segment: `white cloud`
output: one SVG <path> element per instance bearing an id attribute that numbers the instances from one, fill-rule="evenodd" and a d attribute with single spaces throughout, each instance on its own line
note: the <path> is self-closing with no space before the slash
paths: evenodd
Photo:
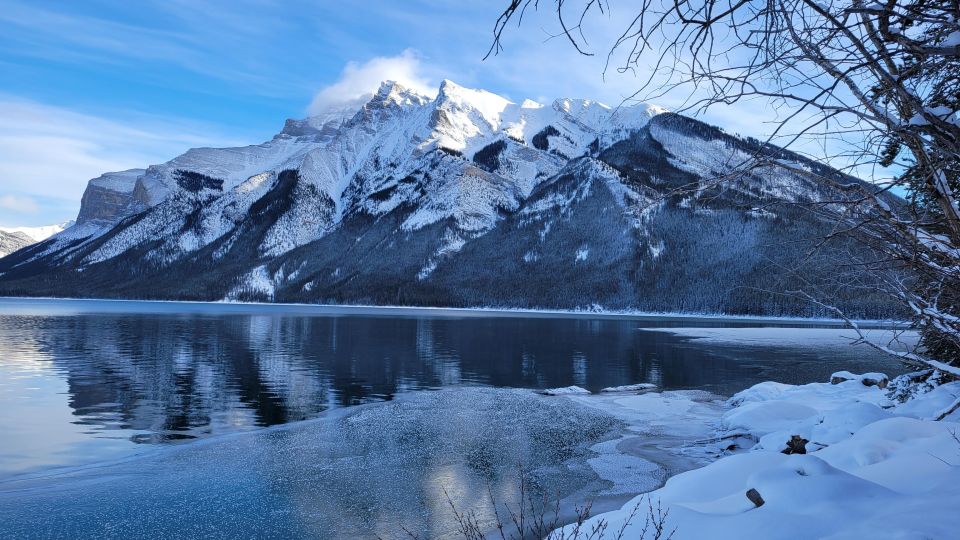
<path id="1" fill-rule="evenodd" d="M 436 87 L 429 75 L 429 70 L 414 51 L 407 49 L 399 55 L 390 57 L 375 57 L 363 63 L 351 62 L 347 64 L 336 82 L 323 88 L 316 93 L 308 109 L 309 114 L 319 114 L 332 108 L 354 102 L 370 95 L 378 89 L 380 83 L 386 80 L 396 81 L 423 94 L 432 95 L 436 94 Z"/>
<path id="2" fill-rule="evenodd" d="M 14 195 L 0 195 L 0 208 L 18 213 L 36 213 L 39 209 L 39 207 L 35 200 L 29 197 L 18 196 Z"/>
<path id="3" fill-rule="evenodd" d="M 127 113 L 123 122 L 8 96 L 0 95 L 0 198 L 0 223 L 8 225 L 48 224 L 68 219 L 79 207 L 80 199 L 88 180 L 105 172 L 141 167 L 166 161 L 192 147 L 206 145 L 227 145 L 235 141 L 215 136 L 209 127 L 194 123 Z M 28 218 L 32 223 L 19 223 L 27 213 L 34 214 Z"/>

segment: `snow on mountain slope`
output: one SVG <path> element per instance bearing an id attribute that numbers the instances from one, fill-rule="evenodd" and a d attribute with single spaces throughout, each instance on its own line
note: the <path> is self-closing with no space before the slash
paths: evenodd
<path id="1" fill-rule="evenodd" d="M 438 95 L 434 103 L 431 119 L 432 132 L 420 146 L 421 150 L 437 146 L 461 152 L 466 155 L 471 155 L 496 136 L 504 110 L 511 104 L 507 99 L 483 90 L 475 90 L 461 87 L 448 80 L 444 80 L 441 84 Z"/>
<path id="2" fill-rule="evenodd" d="M 8 232 L 0 229 L 0 258 L 4 257 L 7 255 L 34 243 L 32 239 L 22 232 Z"/>
<path id="3" fill-rule="evenodd" d="M 741 168 L 755 157 L 755 149 L 748 145 L 734 146 L 731 137 L 716 137 L 717 129 L 706 127 L 698 132 L 679 129 L 672 125 L 654 124 L 650 130 L 651 135 L 671 156 L 671 164 L 699 178 L 710 180 L 725 176 Z M 724 189 L 746 192 L 755 197 L 765 197 L 792 202 L 815 199 L 810 182 L 794 173 L 780 167 L 765 167 L 754 171 L 748 175 L 737 175 L 724 184 Z M 796 158 L 784 160 L 799 169 L 805 168 L 805 164 Z"/>
<path id="4" fill-rule="evenodd" d="M 770 204 L 829 196 L 814 180 L 775 166 L 732 177 L 719 187 L 714 180 L 759 150 L 802 167 L 817 167 L 798 156 L 726 134 L 720 129 L 645 104 L 612 108 L 597 101 L 561 98 L 547 104 L 526 100 L 516 103 L 502 96 L 444 81 L 434 98 L 387 80 L 368 98 L 301 120 L 287 120 L 281 132 L 265 143 L 241 148 L 196 148 L 166 163 L 101 176 L 89 182 L 76 226 L 0 262 L 0 292 L 175 298 L 342 302 L 573 307 L 596 304 L 629 308 L 798 314 L 802 306 L 741 291 L 776 289 L 785 268 L 798 268 L 777 245 L 785 240 L 797 244 L 816 236 L 825 224 L 790 207 L 769 211 Z M 852 312 L 876 314 L 886 309 L 884 301 L 859 294 L 852 298 Z M 831 274 L 829 257 L 800 263 L 810 279 Z M 699 185 L 703 196 L 672 196 L 672 189 Z"/>
<path id="5" fill-rule="evenodd" d="M 272 188 L 276 181 L 276 174 L 264 173 L 253 177 L 221 195 L 220 190 L 207 186 L 191 191 L 185 191 L 153 208 L 140 219 L 108 239 L 97 249 L 84 257 L 83 264 L 91 264 L 112 258 L 134 247 L 149 243 L 155 246 L 145 255 L 149 259 L 163 264 L 204 247 L 227 233 L 246 218 L 251 205 Z M 185 183 L 182 175 L 180 183 Z"/>
<path id="6" fill-rule="evenodd" d="M 48 226 L 30 227 L 0 227 L 0 231 L 8 233 L 21 233 L 35 242 L 40 242 L 54 235 L 59 233 L 73 225 L 73 220 L 62 223 Z"/>
<path id="7" fill-rule="evenodd" d="M 206 246 L 227 232 L 228 223 L 218 218 L 222 209 L 236 207 L 233 190 L 257 175 L 278 174 L 284 170 L 297 170 L 302 181 L 291 205 L 264 238 L 261 251 L 266 256 L 277 256 L 322 237 L 349 212 L 383 213 L 413 202 L 419 207 L 403 226 L 410 231 L 452 217 L 462 230 L 475 234 L 492 227 L 501 211 L 515 209 L 539 181 L 556 173 L 567 157 L 585 154 L 592 143 L 606 134 L 641 128 L 658 109 L 650 107 L 611 108 L 593 101 L 562 99 L 547 107 L 528 101 L 517 105 L 494 93 L 462 87 L 445 80 L 434 100 L 392 82 L 384 82 L 371 99 L 354 110 L 342 108 L 301 121 L 288 121 L 280 134 L 263 144 L 238 148 L 192 150 L 164 164 L 122 173 L 112 173 L 90 182 L 90 205 L 80 213 L 86 222 L 94 216 L 115 217 L 116 209 L 125 203 L 134 212 L 166 205 L 156 216 L 115 237 L 84 259 L 87 264 L 104 261 L 159 236 L 172 235 L 184 225 L 193 208 L 184 202 L 195 200 L 180 183 L 181 173 L 199 174 L 219 181 L 223 196 L 209 191 L 197 229 L 180 236 L 176 246 L 165 240 L 163 254 L 150 255 L 164 262 Z M 469 159 L 495 143 L 506 144 L 491 167 L 478 167 L 466 161 L 438 159 L 437 152 L 460 155 Z M 130 200 L 95 201 L 93 195 L 106 192 L 131 194 Z"/>
<path id="8" fill-rule="evenodd" d="M 139 181 L 142 193 L 138 196 L 146 205 L 153 206 L 169 198 L 178 191 L 176 176 L 177 171 L 190 171 L 223 180 L 225 189 L 232 189 L 252 176 L 265 172 L 297 166 L 300 158 L 317 145 L 311 137 L 278 137 L 266 143 L 238 148 L 217 149 L 207 148 L 192 149 L 167 163 L 149 167 Z"/>
<path id="9" fill-rule="evenodd" d="M 71 220 L 66 222 L 54 225 L 34 227 L 0 227 L 0 258 L 4 257 L 19 250 L 43 241 L 73 227 L 75 222 Z"/>

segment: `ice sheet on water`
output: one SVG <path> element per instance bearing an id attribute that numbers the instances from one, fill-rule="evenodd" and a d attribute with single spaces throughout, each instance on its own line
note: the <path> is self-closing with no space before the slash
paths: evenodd
<path id="1" fill-rule="evenodd" d="M 823 328 L 734 327 L 730 328 L 651 328 L 653 330 L 696 339 L 701 342 L 724 344 L 736 344 L 782 346 L 805 346 L 818 347 L 844 345 L 850 345 L 860 337 L 854 330 L 842 328 Z M 898 350 L 904 350 L 914 347 L 918 338 L 916 332 L 908 331 L 895 333 L 889 330 L 877 329 L 865 329 L 864 333 L 867 338 L 878 343 L 888 344 Z"/>
<path id="2" fill-rule="evenodd" d="M 622 423 L 601 411 L 564 399 L 547 398 L 529 391 L 472 388 L 406 393 L 395 401 L 346 409 L 320 419 L 252 433 L 221 437 L 161 450 L 138 459 L 42 477 L 0 483 L 0 537 L 228 537 L 301 536 L 321 538 L 394 537 L 402 525 L 432 538 L 445 538 L 454 530 L 444 489 L 462 510 L 476 510 L 481 520 L 489 520 L 488 486 L 501 502 L 517 497 L 516 468 L 523 464 L 536 491 L 579 498 L 608 486 L 589 467 L 586 460 L 597 456 L 588 448 L 616 433 Z"/>
<path id="3" fill-rule="evenodd" d="M 602 492 L 603 496 L 645 492 L 658 488 L 669 476 L 706 464 L 711 459 L 714 448 L 710 445 L 697 443 L 714 437 L 718 420 L 725 408 L 719 396 L 704 391 L 672 391 L 659 393 L 651 392 L 628 395 L 609 392 L 591 395 L 569 395 L 570 400 L 602 411 L 615 417 L 628 426 L 618 438 L 596 444 L 591 449 L 599 455 L 587 461 L 600 477 L 610 481 L 613 485 Z"/>
<path id="4" fill-rule="evenodd" d="M 609 481 L 613 486 L 602 491 L 603 495 L 635 494 L 650 491 L 662 485 L 666 478 L 666 472 L 660 465 L 644 457 L 633 455 L 619 447 L 627 438 L 621 438 L 599 443 L 591 448 L 600 455 L 588 460 L 590 467 L 602 478 Z"/>

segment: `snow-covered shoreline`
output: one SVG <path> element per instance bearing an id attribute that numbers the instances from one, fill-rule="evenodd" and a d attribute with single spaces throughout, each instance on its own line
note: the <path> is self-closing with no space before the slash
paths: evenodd
<path id="1" fill-rule="evenodd" d="M 828 382 L 794 386 L 772 382 L 760 383 L 729 398 L 715 441 L 723 456 L 708 465 L 673 476 L 661 488 L 635 498 L 618 510 L 595 516 L 580 527 L 587 532 L 600 522 L 607 523 L 605 538 L 614 538 L 628 521 L 624 538 L 642 538 L 649 506 L 667 511 L 665 525 L 676 540 L 710 538 L 851 538 L 948 538 L 956 534 L 956 509 L 960 501 L 960 410 L 936 421 L 960 395 L 960 381 L 941 385 L 907 384 L 907 375 L 888 384 L 883 374 L 855 375 L 840 371 Z M 641 409 L 655 403 L 658 395 L 647 393 L 642 399 L 622 400 L 616 405 L 644 413 Z M 576 525 L 569 525 L 552 536 L 570 538 Z M 570 396 L 585 403 L 591 396 Z"/>
<path id="2" fill-rule="evenodd" d="M 240 310 L 251 309 L 268 311 L 324 314 L 338 312 L 346 314 L 366 314 L 386 311 L 400 315 L 463 316 L 544 317 L 599 318 L 692 322 L 733 322 L 808 325 L 839 327 L 847 326 L 846 321 L 840 319 L 747 315 L 735 315 L 707 313 L 663 312 L 650 312 L 623 310 L 578 310 L 510 308 L 484 306 L 470 307 L 414 306 L 351 304 L 324 304 L 247 302 L 222 300 L 208 301 L 52 297 L 0 297 L 0 302 L 8 301 L 44 303 L 57 302 L 79 305 L 83 303 L 138 304 L 162 306 L 167 305 L 203 308 L 221 307 Z M 871 319 L 858 319 L 853 322 L 865 327 L 906 328 L 910 324 L 904 321 Z"/>

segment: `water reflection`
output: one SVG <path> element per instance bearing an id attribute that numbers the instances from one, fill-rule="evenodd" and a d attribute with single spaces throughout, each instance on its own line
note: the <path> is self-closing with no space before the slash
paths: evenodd
<path id="1" fill-rule="evenodd" d="M 593 454 L 587 449 L 618 424 L 604 413 L 563 400 L 545 398 L 526 391 L 474 387 L 432 392 L 411 392 L 392 402 L 342 410 L 314 421 L 196 444 L 168 446 L 146 458 L 0 483 L 0 538 L 51 537 L 76 538 L 312 538 L 325 539 L 408 538 L 403 527 L 425 538 L 460 538 L 446 496 L 464 511 L 474 512 L 486 530 L 492 528 L 493 510 L 487 496 L 491 491 L 501 504 L 518 505 L 517 464 L 524 465 L 533 502 L 558 495 L 579 502 L 605 486 L 585 462 Z"/>
<path id="2" fill-rule="evenodd" d="M 639 331 L 637 321 L 612 319 L 460 317 L 353 315 L 150 313 L 65 313 L 11 314 L 10 309 L 0 312 L 0 433 L 16 433 L 23 442 L 10 444 L 0 458 L 0 473 L 24 467 L 10 465 L 14 456 L 30 456 L 32 447 L 42 446 L 60 458 L 36 458 L 34 464 L 69 463 L 77 453 L 101 454 L 109 439 L 122 444 L 166 442 L 303 420 L 328 409 L 393 399 L 398 393 L 455 385 L 536 388 L 577 385 L 592 389 L 650 381 L 663 388 L 702 388 L 726 394 L 768 377 L 795 383 L 824 376 L 837 367 L 849 368 L 854 357 L 875 367 L 877 360 L 858 353 L 820 349 L 737 348 L 702 345 L 664 333 Z M 69 442 L 50 440 L 51 433 L 71 434 Z"/>

